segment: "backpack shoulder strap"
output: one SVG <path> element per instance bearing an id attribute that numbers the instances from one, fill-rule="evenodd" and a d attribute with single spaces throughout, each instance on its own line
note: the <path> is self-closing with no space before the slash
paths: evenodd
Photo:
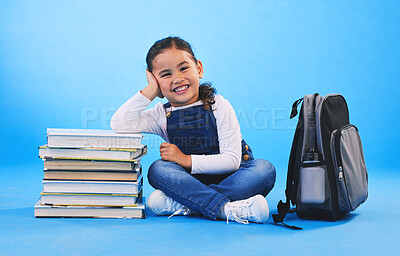
<path id="1" fill-rule="evenodd" d="M 303 152 L 304 135 L 305 137 L 307 134 L 307 139 L 312 140 L 312 144 L 314 147 L 316 143 L 315 138 L 315 130 L 313 129 L 312 137 L 308 137 L 311 135 L 304 133 L 309 132 L 310 124 L 312 121 L 311 127 L 315 128 L 315 107 L 316 97 L 320 94 L 316 93 L 312 95 L 306 95 L 305 97 L 298 100 L 293 103 L 290 118 L 294 118 L 298 113 L 297 109 L 299 104 L 303 101 L 303 105 L 301 107 L 298 121 L 292 145 L 289 161 L 287 177 L 287 182 L 285 192 L 286 198 L 286 202 L 280 201 L 277 206 L 278 214 L 273 214 L 272 216 L 275 223 L 280 223 L 286 227 L 297 230 L 303 229 L 302 228 L 285 224 L 283 221 L 287 214 L 287 213 L 296 211 L 290 210 L 290 202 L 294 206 L 296 203 L 298 183 L 298 174 L 296 166 L 296 162 L 301 161 Z M 299 145 L 300 142 L 303 145 Z"/>
<path id="2" fill-rule="evenodd" d="M 301 119 L 302 115 L 302 111 L 300 110 L 299 122 L 298 122 L 295 133 L 290 154 L 288 170 L 286 188 L 285 190 L 286 200 L 285 204 L 281 199 L 277 206 L 278 214 L 273 214 L 272 216 L 275 223 L 280 223 L 285 226 L 292 229 L 298 230 L 303 229 L 295 226 L 290 226 L 282 222 L 285 217 L 290 210 L 290 200 L 294 206 L 295 201 L 292 197 L 294 193 L 293 192 L 295 188 L 294 183 L 294 179 L 295 177 L 294 168 L 297 147 L 300 134 L 302 127 Z M 293 103 L 292 107 L 292 111 L 290 117 L 292 120 L 297 114 L 297 108 L 303 99 L 303 97 Z"/>

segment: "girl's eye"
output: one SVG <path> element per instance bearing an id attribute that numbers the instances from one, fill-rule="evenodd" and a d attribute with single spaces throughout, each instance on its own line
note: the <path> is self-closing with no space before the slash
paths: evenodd
<path id="1" fill-rule="evenodd" d="M 179 70 L 184 71 L 190 67 L 183 67 Z"/>
<path id="2" fill-rule="evenodd" d="M 171 73 L 164 73 L 164 74 L 160 76 L 162 77 L 166 77 L 171 75 Z"/>

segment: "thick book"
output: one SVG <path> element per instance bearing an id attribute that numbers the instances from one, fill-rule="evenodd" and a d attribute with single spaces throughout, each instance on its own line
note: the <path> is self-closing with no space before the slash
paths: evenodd
<path id="1" fill-rule="evenodd" d="M 43 159 L 44 166 L 44 170 L 102 170 L 107 171 L 105 170 L 124 171 L 134 171 L 137 166 L 140 166 L 140 159 L 135 162 L 106 161 L 92 160 L 81 160 L 59 159 L 47 159 Z"/>
<path id="2" fill-rule="evenodd" d="M 147 153 L 147 145 L 141 145 L 136 148 L 127 149 L 107 148 L 59 148 L 49 147 L 49 145 L 44 145 L 39 147 L 39 157 L 43 159 L 62 159 L 79 160 L 120 161 L 125 161 L 136 162 L 143 156 Z"/>
<path id="3" fill-rule="evenodd" d="M 142 186 L 143 182 L 143 178 L 141 178 L 137 181 L 133 182 L 120 182 L 102 181 L 66 180 L 46 180 L 46 179 L 42 181 L 43 185 L 43 192 L 46 193 L 92 193 L 115 194 L 138 194 Z"/>
<path id="4" fill-rule="evenodd" d="M 59 205 L 82 206 L 136 206 L 137 201 L 141 196 L 141 191 L 137 194 L 109 194 L 87 193 L 53 193 L 43 192 L 41 193 L 40 204 L 43 205 Z"/>
<path id="5" fill-rule="evenodd" d="M 140 134 L 117 134 L 111 130 L 91 129 L 64 129 L 48 128 L 47 131 L 48 147 L 75 148 L 133 148 L 140 147 L 143 136 Z"/>
<path id="6" fill-rule="evenodd" d="M 137 181 L 142 172 L 142 167 L 138 167 L 135 171 L 114 171 L 110 170 L 106 171 L 97 171 L 77 170 L 73 171 L 69 170 L 44 170 L 44 179 L 65 180 L 98 180 L 121 181 Z"/>
<path id="7" fill-rule="evenodd" d="M 35 217 L 54 217 L 54 218 L 58 217 L 63 218 L 63 217 L 72 218 L 140 218 L 145 218 L 145 198 L 141 198 L 135 206 L 125 207 L 101 207 L 79 206 L 55 206 L 41 205 L 39 200 L 34 207 L 34 213 Z"/>

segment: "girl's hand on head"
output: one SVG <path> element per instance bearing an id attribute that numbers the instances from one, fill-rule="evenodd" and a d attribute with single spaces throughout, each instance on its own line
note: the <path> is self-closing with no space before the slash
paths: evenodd
<path id="1" fill-rule="evenodd" d="M 164 96 L 162 94 L 157 80 L 153 74 L 147 70 L 146 69 L 146 73 L 148 84 L 141 92 L 144 96 L 151 100 L 152 100 L 156 97 L 158 97 L 163 98 Z"/>
<path id="2" fill-rule="evenodd" d="M 160 155 L 162 160 L 168 161 L 175 162 L 184 168 L 190 170 L 191 168 L 191 156 L 183 153 L 180 150 L 176 145 L 168 143 L 162 143 L 160 146 Z"/>

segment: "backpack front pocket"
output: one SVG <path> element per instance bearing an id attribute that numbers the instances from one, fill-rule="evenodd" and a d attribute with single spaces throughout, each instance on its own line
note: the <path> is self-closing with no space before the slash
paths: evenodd
<path id="1" fill-rule="evenodd" d="M 349 124 L 344 126 L 339 129 L 333 131 L 331 135 L 331 139 L 330 143 L 334 168 L 335 172 L 338 192 L 338 201 L 340 209 L 344 211 L 354 211 L 359 205 L 365 201 L 368 195 L 368 176 L 360 137 L 357 128 L 353 125 Z"/>

